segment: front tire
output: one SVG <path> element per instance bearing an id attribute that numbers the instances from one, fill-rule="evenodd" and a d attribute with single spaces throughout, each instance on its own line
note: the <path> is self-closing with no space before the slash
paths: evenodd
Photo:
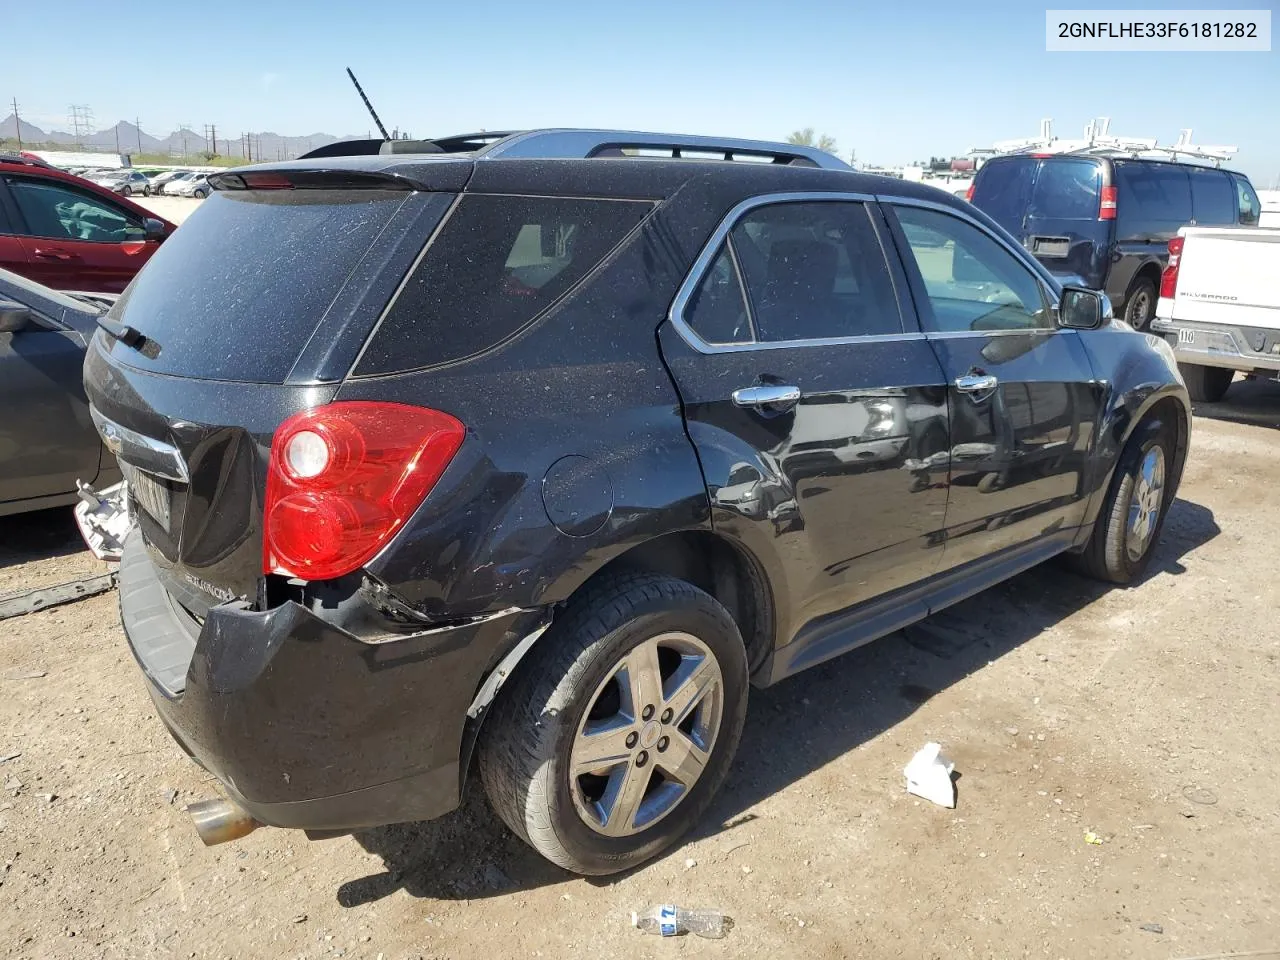
<path id="1" fill-rule="evenodd" d="M 132 196 L 132 188 L 126 185 L 122 188 L 121 195 L 127 198 Z"/>
<path id="2" fill-rule="evenodd" d="M 207 193 L 202 189 L 198 189 L 192 192 L 195 199 L 204 199 Z"/>
<path id="3" fill-rule="evenodd" d="M 1155 314 L 1157 298 L 1155 285 L 1150 279 L 1144 278 L 1135 282 L 1125 299 L 1124 320 L 1136 330 L 1143 331 L 1147 329 Z"/>
<path id="4" fill-rule="evenodd" d="M 1098 580 L 1120 584 L 1131 584 L 1144 573 L 1160 536 L 1165 516 L 1173 498 L 1174 443 L 1172 427 L 1160 419 L 1150 419 L 1141 424 L 1124 448 L 1087 546 L 1076 560 L 1080 571 Z"/>
<path id="5" fill-rule="evenodd" d="M 149 186 L 143 188 L 143 197 L 149 197 L 151 193 L 151 190 Z"/>
<path id="6" fill-rule="evenodd" d="M 727 776 L 741 736 L 747 701 L 747 659 L 741 636 L 727 610 L 713 598 L 688 582 L 651 574 L 621 574 L 602 580 L 579 597 L 537 644 L 502 691 L 483 730 L 479 756 L 480 774 L 493 808 L 516 834 L 554 864 L 583 875 L 605 875 L 630 869 L 671 847 L 700 817 Z"/>
<path id="7" fill-rule="evenodd" d="M 1179 368 L 1187 387 L 1189 395 L 1193 401 L 1215 403 L 1221 401 L 1234 380 L 1235 371 L 1225 368 L 1179 363 Z"/>

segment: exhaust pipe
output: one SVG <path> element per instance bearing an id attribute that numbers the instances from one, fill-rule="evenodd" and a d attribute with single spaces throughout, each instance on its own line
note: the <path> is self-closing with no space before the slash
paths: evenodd
<path id="1" fill-rule="evenodd" d="M 191 804 L 186 808 L 203 843 L 208 846 L 229 842 L 246 836 L 263 825 L 237 804 L 225 798 L 214 798 Z"/>

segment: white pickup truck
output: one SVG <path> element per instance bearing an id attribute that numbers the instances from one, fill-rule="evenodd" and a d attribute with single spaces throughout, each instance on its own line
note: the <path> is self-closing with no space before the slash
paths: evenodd
<path id="1" fill-rule="evenodd" d="M 1216 402 L 1226 393 L 1237 370 L 1252 376 L 1280 379 L 1280 229 L 1183 227 L 1169 244 L 1169 263 L 1161 279 L 1160 296 L 1150 331 L 1165 336 L 1173 347 L 1192 400 Z"/>

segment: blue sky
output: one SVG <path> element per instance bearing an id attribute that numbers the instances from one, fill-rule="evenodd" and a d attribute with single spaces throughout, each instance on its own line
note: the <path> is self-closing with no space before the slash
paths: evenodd
<path id="1" fill-rule="evenodd" d="M 183 121 L 197 130 L 216 122 L 220 137 L 254 129 L 296 135 L 314 132 L 362 133 L 371 125 L 342 68 L 352 66 L 386 123 L 423 135 L 547 125 L 623 127 L 778 139 L 805 125 L 836 137 L 842 156 L 856 148 L 858 160 L 892 165 L 1036 133 L 1041 117 L 1052 117 L 1058 135 L 1078 137 L 1091 116 L 1112 116 L 1112 132 L 1173 142 L 1180 127 L 1193 127 L 1196 142 L 1239 145 L 1237 166 L 1266 188 L 1280 176 L 1280 53 L 1045 53 L 1044 5 L 1024 2 L 963 3 L 917 0 L 869 5 L 801 0 L 742 0 L 730 4 L 689 0 L 425 3 L 399 0 L 226 3 L 193 7 L 137 6 L 65 0 L 55 4 L 14 3 L 6 12 L 1 117 L 16 96 L 24 117 L 44 128 L 69 129 L 68 104 L 88 104 L 99 127 L 140 116 L 144 131 L 163 136 Z M 1216 5 L 1202 0 L 1186 9 L 1275 6 L 1275 0 Z M 75 55 L 68 50 L 69 29 L 89 31 Z M 1177 4 L 1129 2 L 1125 9 L 1163 9 Z"/>

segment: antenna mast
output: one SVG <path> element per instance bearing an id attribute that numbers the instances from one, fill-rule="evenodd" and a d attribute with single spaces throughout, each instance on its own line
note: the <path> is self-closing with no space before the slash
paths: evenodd
<path id="1" fill-rule="evenodd" d="M 346 71 L 385 140 L 390 140 L 391 138 L 388 132 L 377 114 L 368 98 L 349 66 Z"/>

